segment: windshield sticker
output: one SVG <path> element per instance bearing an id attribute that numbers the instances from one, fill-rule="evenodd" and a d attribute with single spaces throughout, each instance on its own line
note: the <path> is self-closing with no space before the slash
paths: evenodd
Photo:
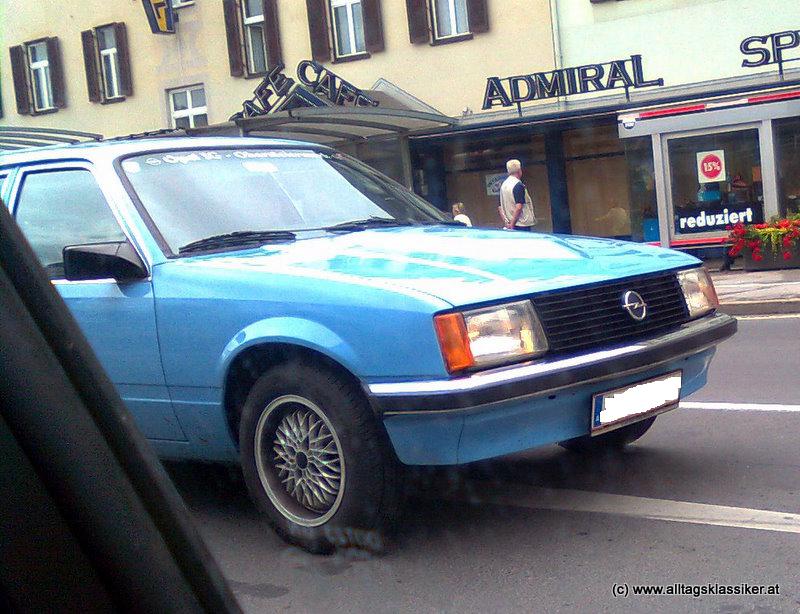
<path id="1" fill-rule="evenodd" d="M 251 159 L 300 158 L 322 158 L 321 154 L 310 151 L 286 150 L 220 150 L 218 151 L 204 151 L 178 152 L 148 157 L 144 162 L 154 167 L 162 164 L 181 165 L 212 160 L 233 159 L 240 159 L 247 160 Z"/>
<path id="2" fill-rule="evenodd" d="M 123 170 L 127 173 L 137 173 L 141 171 L 141 166 L 138 162 L 131 160 L 124 160 L 121 165 Z"/>
<path id="3" fill-rule="evenodd" d="M 248 160 L 241 163 L 246 170 L 256 173 L 268 173 L 270 174 L 278 172 L 278 168 L 273 163 L 266 161 L 254 161 Z"/>

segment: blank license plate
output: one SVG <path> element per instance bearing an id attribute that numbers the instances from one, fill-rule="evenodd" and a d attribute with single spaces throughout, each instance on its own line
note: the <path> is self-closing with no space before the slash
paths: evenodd
<path id="1" fill-rule="evenodd" d="M 625 387 L 599 394 L 593 395 L 591 435 L 598 435 L 655 414 L 672 409 L 677 405 L 680 399 L 682 372 L 676 371 L 671 373 Z"/>

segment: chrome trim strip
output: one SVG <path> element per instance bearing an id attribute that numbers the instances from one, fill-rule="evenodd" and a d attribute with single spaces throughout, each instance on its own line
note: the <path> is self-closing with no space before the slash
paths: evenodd
<path id="1" fill-rule="evenodd" d="M 435 380 L 376 383 L 368 385 L 368 392 L 377 397 L 413 395 L 425 394 L 432 395 L 474 391 L 495 385 L 511 383 L 537 376 L 545 375 L 602 362 L 610 359 L 633 354 L 690 337 L 725 324 L 730 320 L 729 316 L 717 314 L 687 323 L 677 330 L 658 337 L 618 348 L 584 354 L 564 359 L 548 361 L 544 360 L 536 363 L 477 373 L 466 377 L 447 380 Z"/>

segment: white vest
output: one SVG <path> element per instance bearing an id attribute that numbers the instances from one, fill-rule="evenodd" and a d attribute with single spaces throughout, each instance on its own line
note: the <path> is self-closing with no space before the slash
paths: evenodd
<path id="1" fill-rule="evenodd" d="M 501 184 L 500 193 L 500 205 L 504 216 L 507 221 L 512 220 L 516 209 L 516 201 L 513 194 L 514 188 L 521 180 L 511 175 Z M 536 224 L 532 200 L 527 189 L 525 191 L 525 202 L 521 213 L 517 221 L 517 226 L 532 226 Z"/>

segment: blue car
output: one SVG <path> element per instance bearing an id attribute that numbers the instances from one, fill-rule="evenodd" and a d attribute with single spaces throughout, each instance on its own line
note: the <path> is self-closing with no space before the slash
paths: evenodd
<path id="1" fill-rule="evenodd" d="M 0 156 L 0 192 L 143 432 L 163 458 L 240 463 L 252 498 L 282 537 L 317 553 L 352 544 L 378 544 L 396 516 L 401 465 L 454 465 L 491 458 L 554 443 L 582 452 L 620 447 L 643 436 L 658 414 L 677 407 L 680 398 L 702 388 L 716 345 L 736 331 L 736 320 L 720 313 L 712 282 L 698 260 L 678 252 L 621 241 L 467 228 L 452 221 L 427 202 L 358 161 L 327 148 L 300 142 L 251 138 L 185 137 L 118 140 L 21 152 Z"/>

